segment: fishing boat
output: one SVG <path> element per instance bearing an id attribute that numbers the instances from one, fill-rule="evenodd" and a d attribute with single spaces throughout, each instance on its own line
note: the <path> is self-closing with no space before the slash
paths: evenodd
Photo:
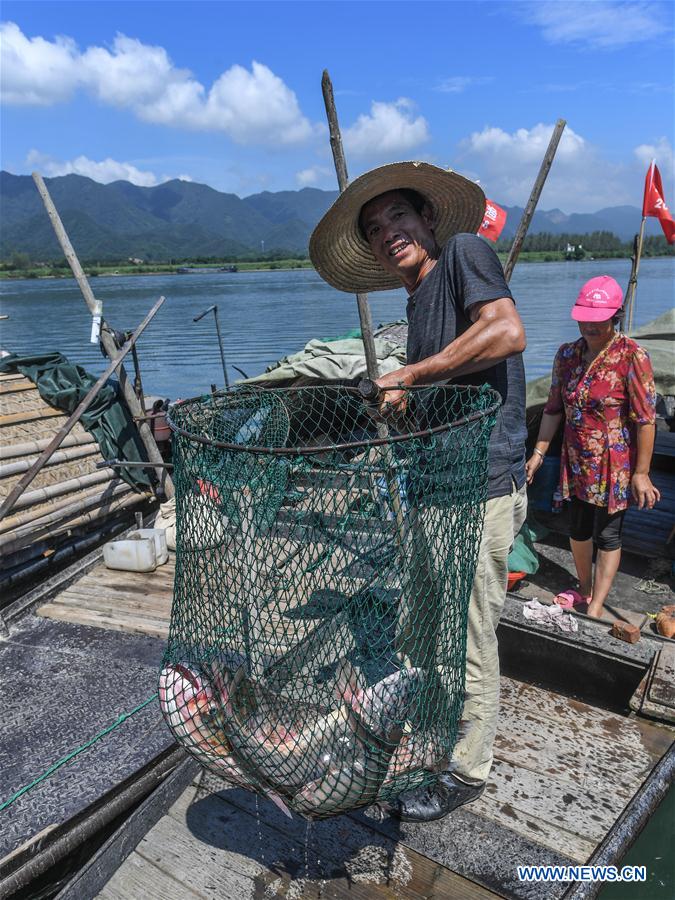
<path id="1" fill-rule="evenodd" d="M 4 896 L 57 896 L 61 898 L 285 896 L 303 886 L 309 895 L 348 896 L 458 897 L 559 897 L 571 885 L 518 882 L 517 865 L 617 864 L 669 787 L 675 766 L 673 673 L 675 642 L 658 637 L 646 623 L 639 644 L 630 645 L 611 637 L 607 623 L 581 618 L 577 634 L 558 633 L 524 620 L 522 597 L 509 595 L 499 629 L 502 676 L 502 707 L 493 774 L 483 798 L 430 826 L 410 826 L 357 813 L 309 826 L 299 817 L 289 821 L 269 803 L 206 774 L 176 746 L 162 722 L 156 698 L 121 723 L 118 712 L 136 710 L 152 695 L 170 620 L 174 561 L 149 574 L 107 570 L 96 552 L 83 564 L 4 611 L 10 632 L 2 645 L 4 697 L 22 683 L 17 719 L 2 724 L 4 746 L 20 721 L 23 740 L 13 740 L 9 781 L 18 788 L 67 751 L 74 752 L 105 725 L 114 726 L 106 737 L 25 793 L 3 815 L 0 879 Z M 26 741 L 27 733 L 45 726 L 58 738 Z M 55 646 L 73 669 L 54 666 Z M 588 885 L 577 885 L 567 896 L 588 896 Z M 39 717 L 25 718 L 30 709 L 40 709 Z"/>
<path id="2" fill-rule="evenodd" d="M 639 624 L 641 641 L 630 645 L 610 635 L 611 621 L 596 621 L 574 612 L 579 629 L 569 634 L 523 618 L 524 604 L 534 596 L 549 602 L 556 588 L 551 572 L 557 564 L 568 580 L 572 568 L 556 532 L 536 546 L 550 564 L 507 597 L 499 629 L 502 701 L 494 769 L 484 796 L 439 822 L 416 827 L 358 812 L 309 825 L 299 817 L 289 821 L 272 805 L 205 772 L 177 746 L 163 722 L 154 692 L 170 621 L 175 559 L 147 574 L 107 569 L 100 547 L 3 609 L 7 632 L 0 649 L 3 697 L 22 687 L 17 712 L 0 726 L 5 778 L 2 799 L 27 787 L 5 810 L 0 850 L 0 884 L 3 896 L 72 898 L 288 896 L 433 897 L 589 897 L 601 884 L 519 881 L 517 865 L 617 865 L 667 791 L 675 769 L 675 642 L 659 636 L 646 613 L 666 601 L 662 595 L 641 595 L 643 611 L 634 610 L 628 598 L 612 608 L 609 616 Z M 405 327 L 400 322 L 379 332 L 377 339 L 401 344 Z M 624 571 L 616 578 L 619 595 L 634 596 L 636 578 Z M 52 762 L 72 758 L 50 772 Z M 65 664 L 54 664 L 55 647 Z"/>

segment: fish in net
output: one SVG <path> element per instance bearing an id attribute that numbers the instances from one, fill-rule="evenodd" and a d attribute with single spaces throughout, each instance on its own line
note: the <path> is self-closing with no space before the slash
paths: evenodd
<path id="1" fill-rule="evenodd" d="M 173 432 L 177 522 L 176 575 L 169 638 L 160 678 L 160 707 L 176 739 L 207 768 L 230 782 L 266 795 L 281 807 L 311 818 L 327 817 L 382 801 L 433 780 L 449 764 L 458 734 L 463 703 L 467 610 L 481 536 L 487 480 L 487 444 L 500 398 L 491 389 L 449 385 L 409 389 L 405 415 L 391 421 L 386 431 L 358 391 L 347 385 L 280 389 L 241 388 L 175 404 L 169 415 Z"/>

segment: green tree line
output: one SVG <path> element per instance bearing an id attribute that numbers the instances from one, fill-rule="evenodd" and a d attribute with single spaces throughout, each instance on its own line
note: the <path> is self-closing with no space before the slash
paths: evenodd
<path id="1" fill-rule="evenodd" d="M 556 234 L 545 232 L 527 235 L 521 249 L 526 252 L 555 252 L 565 254 L 568 247 L 579 248 L 583 251 L 577 258 L 589 255 L 608 257 L 623 257 L 632 255 L 633 241 L 624 242 L 610 231 L 596 231 L 591 233 L 581 234 L 564 233 Z M 675 246 L 669 246 L 664 236 L 649 236 L 644 239 L 642 257 L 670 255 L 675 255 Z M 508 253 L 513 242 L 512 238 L 502 239 L 497 242 L 497 250 L 501 253 Z"/>

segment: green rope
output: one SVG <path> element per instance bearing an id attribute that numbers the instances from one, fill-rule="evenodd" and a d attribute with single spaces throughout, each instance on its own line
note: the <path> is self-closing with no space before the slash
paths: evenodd
<path id="1" fill-rule="evenodd" d="M 61 767 L 97 742 L 157 698 L 159 694 L 155 693 L 129 712 L 121 714 L 115 722 L 94 736 L 85 743 L 68 754 L 53 764 L 41 775 L 36 778 L 29 784 L 23 787 L 16 792 L 7 800 L 0 804 L 0 812 L 6 809 L 22 796 L 31 790 L 49 777 Z"/>

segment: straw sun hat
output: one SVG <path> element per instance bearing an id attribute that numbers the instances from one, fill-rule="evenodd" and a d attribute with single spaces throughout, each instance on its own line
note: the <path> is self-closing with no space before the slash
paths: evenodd
<path id="1" fill-rule="evenodd" d="M 402 286 L 400 280 L 383 269 L 377 261 L 358 227 L 359 214 L 364 204 L 383 193 L 407 188 L 415 190 L 429 202 L 433 212 L 434 234 L 438 245 L 442 247 L 452 235 L 463 232 L 476 233 L 483 219 L 485 210 L 485 196 L 478 185 L 455 172 L 421 162 L 399 162 L 380 167 L 364 174 L 350 183 L 317 225 L 310 239 L 309 252 L 314 267 L 324 280 L 339 290 L 350 292 L 364 292 L 390 289 Z"/>

